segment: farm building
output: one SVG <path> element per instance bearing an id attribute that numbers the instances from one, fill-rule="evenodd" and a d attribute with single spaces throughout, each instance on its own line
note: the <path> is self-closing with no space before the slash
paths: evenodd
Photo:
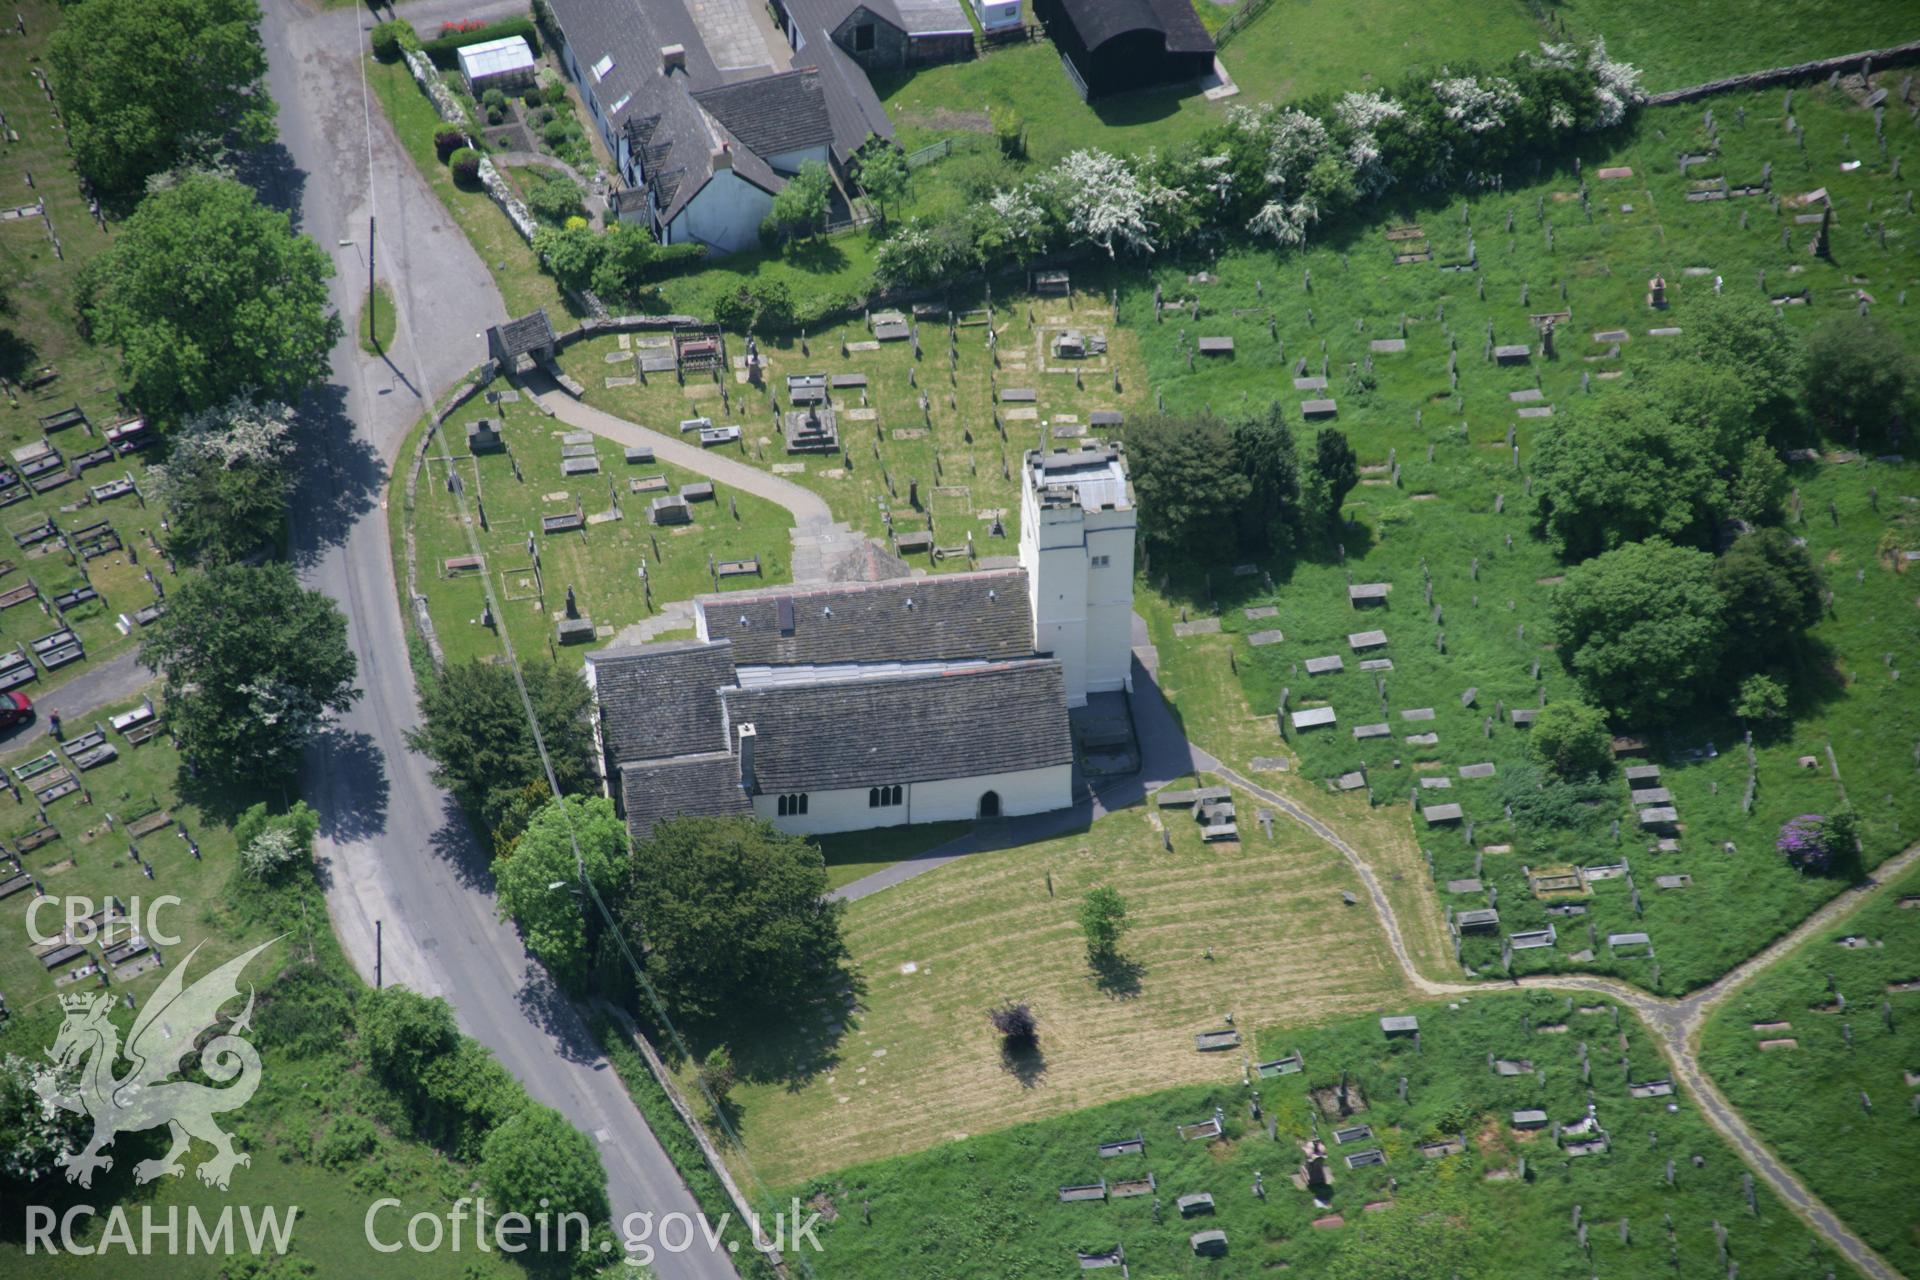
<path id="1" fill-rule="evenodd" d="M 1212 72 L 1216 47 L 1187 0 L 1034 0 L 1034 15 L 1043 22 L 1081 96 L 1089 100 L 1128 90 L 1204 77 Z"/>
<path id="2" fill-rule="evenodd" d="M 1110 607 L 1131 613 L 1132 495 L 1117 446 L 1029 453 L 1023 478 L 1027 508 L 1050 515 L 1041 536 L 1023 542 L 1019 566 L 931 576 L 785 586 L 697 597 L 694 640 L 603 650 L 586 658 L 603 783 L 637 838 L 672 816 L 755 814 L 790 832 L 808 834 L 1052 811 L 1075 802 L 1074 751 L 1067 713 L 1092 693 L 1128 687 L 1127 627 L 1103 622 Z"/>

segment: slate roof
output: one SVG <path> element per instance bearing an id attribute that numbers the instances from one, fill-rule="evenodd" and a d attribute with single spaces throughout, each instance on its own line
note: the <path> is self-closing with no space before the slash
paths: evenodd
<path id="1" fill-rule="evenodd" d="M 555 335 L 545 309 L 541 308 L 527 315 L 513 319 L 498 327 L 499 340 L 503 355 L 509 358 L 554 344 Z"/>
<path id="2" fill-rule="evenodd" d="M 623 765 L 620 774 L 624 814 L 632 837 L 645 840 L 657 822 L 673 817 L 751 815 L 751 803 L 739 784 L 737 762 L 733 755 L 725 751 Z"/>
<path id="3" fill-rule="evenodd" d="M 1215 46 L 1188 0 L 1062 0 L 1062 7 L 1089 51 L 1118 36 L 1135 31 L 1155 31 L 1163 33 L 1168 52 L 1211 52 Z"/>
<path id="4" fill-rule="evenodd" d="M 726 77 L 715 64 L 690 13 L 679 0 L 555 0 L 549 7 L 586 79 L 588 90 L 615 131 L 636 144 L 646 182 L 653 187 L 663 219 L 671 221 L 713 175 L 712 152 L 732 136 L 716 126 L 693 98 L 694 91 L 723 85 Z M 736 145 L 730 167 L 742 178 L 775 193 L 785 184 L 759 157 Z M 676 44 L 685 48 L 686 70 L 669 75 L 661 73 L 661 48 Z M 592 68 L 609 56 L 613 63 L 604 76 L 595 78 Z"/>
<path id="5" fill-rule="evenodd" d="M 725 689 L 722 696 L 729 724 L 756 726 L 754 782 L 760 794 L 966 778 L 1070 764 L 1073 756 L 1061 665 L 1048 658 L 960 670 L 802 685 Z"/>
<path id="6" fill-rule="evenodd" d="M 872 134 L 892 141 L 894 129 L 864 69 L 844 49 L 833 41 L 830 34 L 851 12 L 860 0 L 782 0 L 782 5 L 800 31 L 805 47 L 795 53 L 795 59 L 812 58 L 820 75 L 833 131 L 833 154 L 844 163 Z M 892 10 L 882 8 L 887 0 L 878 0 L 867 6 L 886 20 L 901 26 Z"/>
<path id="7" fill-rule="evenodd" d="M 763 158 L 832 143 L 834 135 L 819 71 L 809 67 L 694 92 L 693 99 L 750 150 Z"/>
<path id="8" fill-rule="evenodd" d="M 1031 657 L 1033 631 L 1025 570 L 1008 569 L 821 587 L 809 590 L 778 588 L 696 597 L 707 637 L 732 641 L 733 662 L 739 666 L 904 662 L 944 662 L 971 659 L 1002 661 Z M 784 635 L 779 628 L 780 601 L 792 601 L 792 629 Z"/>
<path id="9" fill-rule="evenodd" d="M 735 683 L 733 650 L 728 642 L 684 641 L 594 652 L 586 658 L 593 666 L 604 750 L 610 764 L 729 750 L 718 690 Z"/>

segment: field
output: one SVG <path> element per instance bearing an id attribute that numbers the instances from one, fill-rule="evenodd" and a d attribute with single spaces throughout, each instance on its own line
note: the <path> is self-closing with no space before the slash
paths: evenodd
<path id="1" fill-rule="evenodd" d="M 1400 991 L 1400 980 L 1370 912 L 1342 904 L 1341 892 L 1359 888 L 1346 863 L 1296 827 L 1276 820 L 1271 841 L 1260 831 L 1251 802 L 1239 798 L 1243 843 L 1206 845 L 1187 811 L 1134 809 L 1100 819 L 1088 830 L 1008 851 L 974 855 L 852 904 L 844 931 L 858 964 L 860 1008 L 844 1029 L 798 1047 L 768 1041 L 734 1049 L 751 1082 L 735 1092 L 740 1130 L 759 1175 L 777 1186 L 837 1167 L 1177 1084 L 1226 1081 L 1238 1070 L 1238 1057 L 1195 1053 L 1191 1037 L 1232 1015 L 1237 1025 L 1306 1024 L 1380 1005 Z M 1120 946 L 1125 962 L 1096 974 L 1088 965 L 1076 915 L 1081 896 L 1101 882 L 1123 893 L 1134 925 Z M 1042 1058 L 1005 1064 L 984 1013 L 1006 998 L 1030 1002 L 1040 1020 Z M 1162 819 L 1173 849 L 1162 846 Z"/>
<path id="2" fill-rule="evenodd" d="M 0 36 L 0 57 L 10 69 L 0 80 L 0 112 L 20 141 L 0 140 L 0 168 L 23 179 L 9 188 L 6 207 L 45 201 L 45 214 L 0 221 L 0 381 L 5 383 L 5 402 L 0 405 L 0 447 L 8 454 L 46 440 L 69 460 L 103 448 L 102 428 L 128 416 L 117 400 L 115 351 L 89 346 L 78 332 L 71 291 L 80 270 L 107 247 L 110 238 L 89 213 L 50 104 L 33 75 L 59 11 L 50 0 L 31 0 L 19 7 L 28 34 Z M 89 659 L 43 673 L 22 690 L 32 696 L 60 684 L 135 642 L 115 625 L 119 618 L 155 602 L 157 594 L 144 575 L 151 571 L 163 589 L 174 585 L 174 574 L 148 538 L 160 520 L 136 492 L 95 502 L 88 489 L 131 476 L 138 485 L 146 473 L 142 454 L 107 455 L 74 479 L 64 467 L 37 478 L 42 482 L 69 477 L 41 492 L 18 476 L 16 459 L 0 457 L 0 526 L 15 536 L 52 522 L 72 534 L 106 520 L 125 549 L 85 559 L 65 538 L 49 537 L 22 545 L 18 536 L 0 544 L 0 595 L 32 582 L 41 592 L 0 611 L 0 650 L 10 651 L 57 630 L 62 621 L 78 635 Z M 99 599 L 77 604 L 62 619 L 51 611 L 53 597 L 91 584 Z M 77 405 L 90 424 L 44 431 L 40 421 Z M 48 227 L 61 243 L 56 255 Z"/>
<path id="3" fill-rule="evenodd" d="M 1665 1080 L 1665 1065 L 1632 1016 L 1603 1001 L 1577 1006 L 1559 996 L 1490 994 L 1457 1003 L 1388 1009 L 1418 1016 L 1421 1039 L 1384 1037 L 1374 1016 L 1312 1029 L 1262 1031 L 1255 1061 L 1300 1054 L 1304 1070 L 1247 1085 L 1238 1079 L 1169 1090 L 842 1171 L 806 1188 L 837 1214 L 821 1238 L 836 1277 L 1070 1274 L 1076 1252 L 1103 1253 L 1122 1246 L 1134 1275 L 1266 1276 L 1281 1266 L 1312 1276 L 1476 1277 L 1718 1275 L 1798 1277 L 1823 1274 L 1838 1261 L 1762 1186 L 1748 1209 L 1740 1163 L 1681 1095 L 1633 1098 L 1627 1086 Z M 1061 1203 L 1060 1187 L 1147 1178 L 1155 1185 L 1139 1197 Z M 1333 1182 L 1314 1198 L 1291 1180 L 1303 1164 L 1303 1142 L 1324 1141 Z M 1226 1232 L 1226 1256 L 1208 1263 L 1194 1258 L 1188 1236 L 1209 1228 Z M 1591 1115 L 1611 1148 L 1576 1158 L 1566 1150 Z M 1219 1114 L 1225 1123 L 1221 1139 L 1183 1141 L 1175 1129 Z M 1183 1218 L 1174 1201 L 1196 1191 L 1212 1194 L 1213 1211 Z M 1100 1159 L 1097 1144 L 1143 1137 L 1144 1153 Z M 1553 1128 L 1515 1129 L 1512 1111 L 1540 1108 Z M 1466 1150 L 1428 1158 L 1419 1145 L 1458 1137 Z M 1349 1169 L 1345 1156 L 1377 1149 L 1385 1163 Z M 1511 1077 L 1494 1073 L 1494 1055 L 1532 1064 Z M 1365 1124 L 1372 1132 L 1336 1142 L 1334 1129 Z"/>
<path id="4" fill-rule="evenodd" d="M 111 1149 L 115 1165 L 86 1192 L 62 1183 L 32 1193 L 36 1203 L 150 1206 L 157 1217 L 192 1206 L 211 1217 L 230 1205 L 299 1209 L 290 1258 L 275 1275 L 362 1275 L 376 1260 L 362 1236 L 367 1205 L 383 1195 L 401 1197 L 412 1209 L 445 1203 L 472 1181 L 472 1171 L 428 1147 L 398 1137 L 396 1102 L 361 1072 L 334 1019 L 347 1019 L 357 986 L 328 929 L 324 897 L 308 872 L 269 894 L 236 880 L 233 833 L 172 790 L 180 759 L 164 734 L 138 747 L 109 732 L 119 758 L 84 774 L 92 802 L 77 793 L 50 803 L 47 813 L 60 836 L 16 858 L 49 895 L 102 903 L 110 895 L 132 912 L 167 965 L 178 968 L 195 949 L 189 979 L 256 944 L 284 936 L 249 967 L 242 984 L 257 991 L 254 1040 L 265 1061 L 259 1091 L 246 1107 L 221 1121 L 253 1162 L 235 1173 L 232 1193 L 211 1189 L 190 1175 L 135 1190 L 130 1172 L 138 1159 L 160 1154 L 164 1134 L 123 1135 Z M 102 959 L 94 944 L 76 982 L 56 980 L 77 968 L 73 961 L 46 971 L 30 949 L 27 890 L 0 901 L 0 981 L 9 1015 L 0 1019 L 0 1053 L 40 1061 L 61 1020 L 56 995 L 95 989 L 86 972 Z M 70 1255 L 23 1260 L 23 1217 L 10 1211 L 0 1229 L 0 1272 L 98 1277 L 109 1263 Z M 496 1254 L 476 1254 L 415 1255 L 408 1274 L 472 1278 L 523 1274 Z M 138 1003 L 149 999 L 169 968 L 146 968 L 138 957 L 114 970 L 108 988 Z M 166 1274 L 194 1280 L 237 1275 L 230 1257 L 182 1256 L 168 1259 Z M 12 864 L 20 836 L 36 824 L 33 806 L 0 796 L 0 826 Z M 130 841 L 125 826 L 157 804 L 178 822 Z M 77 1220 L 76 1238 L 97 1245 L 105 1223 L 98 1215 Z M 36 922 L 43 933 L 59 933 L 61 911 L 44 908 Z M 148 909 L 164 893 L 180 900 L 150 916 Z M 127 853 L 132 844 L 152 868 L 152 880 Z M 15 753 L 0 763 L 14 769 L 31 753 Z M 181 826 L 200 850 L 195 859 Z M 68 722 L 70 739 L 84 727 Z M 131 932 L 121 923 L 115 942 Z"/>
<path id="5" fill-rule="evenodd" d="M 1741 73 L 1894 45 L 1920 36 L 1920 23 L 1913 12 L 1898 5 L 1860 6 L 1821 0 L 1714 0 L 1709 14 L 1699 6 L 1664 4 L 1654 0 L 1554 0 L 1552 10 L 1570 33 L 1581 37 L 1604 36 L 1610 53 L 1644 69 L 1647 89 L 1656 92 Z"/>
<path id="6" fill-rule="evenodd" d="M 573 590 L 579 615 L 596 622 L 595 642 L 560 649 L 557 656 L 576 665 L 584 653 L 615 642 L 620 629 L 657 617 L 664 606 L 715 589 L 709 562 L 760 557 L 761 575 L 721 579 L 723 586 L 775 584 L 790 579 L 789 514 L 772 503 L 721 487 L 713 501 L 693 503 L 693 524 L 659 528 L 648 522 L 647 505 L 655 494 L 630 492 L 629 481 L 664 476 L 670 493 L 703 478 L 666 464 L 628 465 L 621 447 L 600 437 L 586 440 L 601 467 L 598 474 L 567 476 L 562 472 L 563 427 L 524 398 L 492 405 L 478 396 L 449 418 L 444 429 L 471 519 L 484 507 L 486 526 L 473 529 L 515 650 L 527 656 L 547 652 L 557 622 L 566 617 L 566 591 Z M 446 562 L 471 557 L 468 535 L 437 444 L 430 448 L 411 513 L 397 500 L 392 507 L 396 524 L 409 519 L 417 541 L 421 580 L 445 653 L 454 661 L 499 653 L 498 639 L 479 623 L 485 604 L 481 577 L 468 567 L 447 571 Z M 526 543 L 543 515 L 562 514 L 579 507 L 588 515 L 620 513 L 570 532 L 538 535 L 539 570 L 536 574 Z M 502 424 L 507 451 L 468 455 L 465 424 L 484 417 Z"/>
<path id="7" fill-rule="evenodd" d="M 1888 158 L 1865 146 L 1862 169 L 1842 173 L 1843 135 L 1871 138 L 1870 116 L 1824 88 L 1800 91 L 1794 107 L 1808 134 L 1804 158 L 1780 128 L 1778 94 L 1716 100 L 1721 156 L 1711 168 L 1737 182 L 1772 160 L 1779 195 L 1828 186 L 1843 224 L 1834 263 L 1808 257 L 1790 205 L 1776 216 L 1762 200 L 1688 203 L 1671 153 L 1705 145 L 1696 108 L 1654 112 L 1617 154 L 1587 156 L 1587 166 L 1631 165 L 1635 178 L 1593 184 L 1592 222 L 1582 215 L 1572 174 L 1441 209 L 1408 209 L 1396 220 L 1421 224 L 1440 263 L 1463 260 L 1469 235 L 1476 237 L 1480 270 L 1449 275 L 1426 263 L 1392 267 L 1379 225 L 1285 263 L 1239 251 L 1208 264 L 1219 283 L 1189 284 L 1200 263 L 1161 263 L 1156 276 L 1171 305 L 1156 325 L 1146 283 L 1122 294 L 1122 323 L 1140 327 L 1150 380 L 1172 408 L 1230 411 L 1275 397 L 1304 362 L 1327 381 L 1364 470 L 1338 548 L 1264 566 L 1274 579 L 1194 569 L 1141 594 L 1169 687 L 1191 735 L 1243 768 L 1252 756 L 1291 755 L 1312 785 L 1365 767 L 1375 804 L 1399 811 L 1433 858 L 1436 882 L 1477 878 L 1498 889 L 1503 932 L 1558 924 L 1559 947 L 1517 953 L 1514 969 L 1598 969 L 1671 993 L 1704 983 L 1788 928 L 1840 886 L 1792 872 L 1771 849 L 1779 824 L 1797 813 L 1830 811 L 1843 788 L 1866 820 L 1870 863 L 1913 840 L 1920 814 L 1907 746 L 1920 736 L 1920 713 L 1890 658 L 1915 649 L 1914 587 L 1888 548 L 1915 545 L 1916 469 L 1837 453 L 1794 468 L 1803 535 L 1835 598 L 1814 639 L 1831 650 L 1831 669 L 1800 687 L 1792 733 L 1758 746 L 1755 806 L 1741 812 L 1747 769 L 1738 725 L 1707 717 L 1652 743 L 1685 825 L 1678 853 L 1651 854 L 1620 783 L 1584 838 L 1534 841 L 1504 816 L 1524 775 L 1524 736 L 1507 714 L 1572 691 L 1546 636 L 1551 585 L 1566 570 L 1532 534 L 1526 465 L 1550 417 L 1518 418 L 1512 394 L 1538 392 L 1542 406 L 1580 395 L 1589 378 L 1630 377 L 1658 354 L 1652 328 L 1687 325 L 1689 301 L 1713 287 L 1750 290 L 1763 269 L 1774 293 L 1809 288 L 1811 304 L 1784 308 L 1796 333 L 1878 289 L 1877 323 L 1914 333 L 1897 295 L 1920 270 L 1920 246 L 1889 171 L 1893 156 L 1920 152 L 1908 122 L 1890 128 Z M 1549 918 L 1521 868 L 1616 863 L 1624 856 L 1639 877 L 1640 915 L 1625 877 L 1595 882 L 1585 916 Z M 1557 337 L 1559 358 L 1500 369 L 1476 351 L 1490 323 L 1497 342 L 1537 342 L 1528 314 L 1571 310 Z M 1286 691 L 1292 707 L 1333 705 L 1340 723 L 1281 739 L 1274 713 Z M 1421 788 L 1421 803 L 1460 802 L 1469 824 L 1428 829 L 1409 804 L 1419 777 L 1452 782 L 1444 792 Z M 1178 331 L 1236 337 L 1233 361 L 1188 368 Z M 1348 578 L 1393 585 L 1384 608 L 1349 608 Z M 1648 931 L 1655 957 L 1613 955 L 1606 934 Z M 1468 939 L 1465 963 L 1498 975 L 1499 940 Z M 1380 627 L 1391 643 L 1376 655 L 1350 652 L 1346 636 Z M 1189 620 L 1218 616 L 1223 635 L 1175 636 L 1182 609 Z M 1644 282 L 1656 272 L 1668 278 L 1670 309 L 1650 312 Z M 1344 672 L 1310 678 L 1300 664 L 1323 654 L 1345 655 Z M 1346 370 L 1370 360 L 1379 385 L 1370 394 L 1349 390 Z M 1459 340 L 1460 392 L 1451 394 L 1447 374 L 1449 333 Z M 1392 725 L 1389 737 L 1358 743 L 1350 729 L 1372 721 Z M 1630 330 L 1618 361 L 1591 334 Z M 1494 763 L 1493 778 L 1462 779 L 1461 765 Z M 1274 628 L 1285 640 L 1254 648 L 1246 635 Z M 1392 671 L 1360 672 L 1359 658 L 1387 656 Z M 1692 876 L 1682 889 L 1656 890 L 1653 876 Z M 1403 336 L 1406 351 L 1374 353 L 1371 342 Z M 1449 897 L 1455 909 L 1487 905 L 1476 892 Z M 1433 721 L 1408 723 L 1400 713 L 1426 708 Z M 1404 741 L 1422 730 L 1439 733 L 1434 745 Z M 1798 233 L 1793 250 L 1780 247 L 1783 224 Z"/>
<path id="8" fill-rule="evenodd" d="M 1911 1276 L 1920 1266 L 1920 1134 L 1914 1119 L 1920 1062 L 1920 908 L 1920 873 L 1909 873 L 1841 928 L 1819 933 L 1716 1010 L 1702 1035 L 1701 1062 L 1730 1103 L 1739 1108 L 1751 1127 L 1818 1195 L 1898 1269 Z M 1789 1045 L 1762 1051 L 1762 1041 L 1785 1040 Z"/>

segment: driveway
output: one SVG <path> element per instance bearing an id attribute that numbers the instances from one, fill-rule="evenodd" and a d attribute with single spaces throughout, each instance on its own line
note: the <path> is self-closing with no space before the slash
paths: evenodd
<path id="1" fill-rule="evenodd" d="M 393 137 L 377 104 L 363 96 L 358 49 L 371 17 L 361 7 L 311 11 L 291 0 L 266 0 L 263 37 L 270 56 L 269 85 L 279 106 L 281 142 L 257 176 L 264 195 L 292 212 L 303 230 L 334 254 L 340 273 L 331 287 L 350 334 L 333 353 L 333 378 L 303 405 L 301 473 L 292 522 L 294 556 L 306 583 L 334 597 L 346 615 L 364 696 L 309 758 L 301 789 L 323 815 L 319 854 L 335 931 L 360 974 L 449 998 L 464 1030 L 488 1046 L 536 1099 L 554 1106 L 595 1140 L 607 1172 L 615 1220 L 635 1211 L 694 1214 L 698 1206 L 568 1002 L 551 989 L 509 925 L 497 918 L 485 855 L 423 759 L 406 749 L 405 732 L 416 723 L 416 695 L 389 552 L 384 486 L 401 442 L 436 394 L 446 391 L 485 357 L 480 331 L 506 316 L 490 275 Z M 365 289 L 368 215 L 377 216 L 377 271 L 397 300 L 398 333 L 386 357 L 365 357 L 351 335 Z M 716 1280 L 736 1274 L 723 1251 L 658 1256 L 654 1270 L 666 1280 Z M 400 12 L 429 23 L 453 7 L 428 1 Z M 451 18 L 515 11 L 516 5 L 461 5 Z"/>

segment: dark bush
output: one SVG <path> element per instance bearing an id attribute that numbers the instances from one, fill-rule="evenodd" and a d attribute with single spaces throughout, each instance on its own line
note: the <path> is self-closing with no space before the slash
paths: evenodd
<path id="1" fill-rule="evenodd" d="M 438 158 L 444 163 L 449 161 L 454 152 L 467 145 L 466 132 L 456 125 L 442 124 L 435 129 L 434 144 Z"/>
<path id="2" fill-rule="evenodd" d="M 452 154 L 449 161 L 449 166 L 456 182 L 464 186 L 478 185 L 481 156 L 479 152 L 469 147 L 461 147 Z"/>
<path id="3" fill-rule="evenodd" d="M 527 88 L 522 95 L 522 99 L 526 108 L 535 108 L 541 106 L 544 100 L 541 90 L 537 86 Z"/>
<path id="4" fill-rule="evenodd" d="M 571 120 L 564 118 L 556 118 L 545 124 L 541 131 L 543 140 L 549 147 L 559 147 L 571 140 L 575 132 L 575 125 Z"/>
<path id="5" fill-rule="evenodd" d="M 1027 1004 L 1010 1001 L 989 1011 L 988 1017 L 995 1029 L 1002 1037 L 1005 1049 L 1015 1051 L 1029 1050 L 1038 1042 L 1037 1019 Z"/>
<path id="6" fill-rule="evenodd" d="M 403 18 L 376 23 L 370 34 L 370 45 L 373 54 L 378 61 L 390 63 L 399 60 L 403 49 L 418 46 L 419 41 L 412 25 Z"/>

